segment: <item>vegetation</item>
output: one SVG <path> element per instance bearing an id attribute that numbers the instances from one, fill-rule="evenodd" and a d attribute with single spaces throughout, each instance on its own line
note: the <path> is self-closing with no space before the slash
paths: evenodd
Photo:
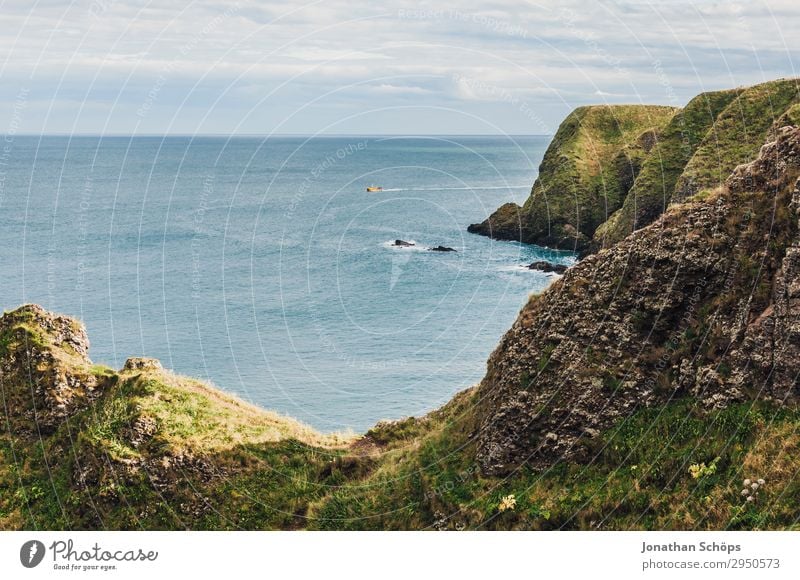
<path id="1" fill-rule="evenodd" d="M 252 407 L 198 382 L 158 372 L 124 373 L 96 404 L 73 417 L 48 438 L 28 440 L 2 435 L 0 446 L 0 529 L 420 529 L 757 529 L 796 527 L 800 482 L 795 477 L 800 459 L 800 412 L 762 404 L 740 404 L 706 415 L 689 398 L 664 407 L 640 411 L 614 426 L 595 443 L 592 459 L 585 465 L 562 463 L 540 473 L 522 467 L 508 477 L 484 477 L 473 460 L 475 390 L 465 391 L 445 407 L 424 418 L 382 425 L 362 438 L 322 436 L 293 421 Z M 768 481 L 749 502 L 741 493 L 741 482 L 747 476 Z"/>
<path id="2" fill-rule="evenodd" d="M 327 529 L 404 529 L 424 527 L 446 529 L 764 529 L 796 527 L 796 514 L 800 504 L 800 483 L 797 479 L 800 413 L 763 405 L 739 404 L 708 415 L 700 411 L 691 398 L 660 408 L 638 412 L 603 435 L 587 465 L 563 463 L 541 473 L 522 468 L 506 478 L 484 478 L 471 460 L 469 436 L 462 427 L 470 419 L 460 416 L 438 427 L 413 446 L 385 455 L 379 468 L 359 484 L 338 488 L 316 505 L 310 525 Z M 748 504 L 740 494 L 742 477 L 753 472 L 770 482 L 758 504 Z M 695 478 L 691 467 L 698 466 L 700 474 Z"/>
<path id="3" fill-rule="evenodd" d="M 796 79 L 781 79 L 746 88 L 703 93 L 694 98 L 681 111 L 667 107 L 623 106 L 581 107 L 572 112 L 559 128 L 546 152 L 530 197 L 521 208 L 515 204 L 505 204 L 484 223 L 470 226 L 470 231 L 494 237 L 582 251 L 609 247 L 659 217 L 670 204 L 718 187 L 736 166 L 754 158 L 770 133 L 777 128 L 800 121 L 800 96 Z"/>
<path id="4" fill-rule="evenodd" d="M 583 248 L 591 238 L 596 228 L 620 207 L 643 160 L 656 140 L 656 133 L 675 115 L 676 109 L 669 107 L 637 105 L 582 106 L 571 113 L 561 124 L 545 154 L 530 196 L 522 208 L 513 204 L 505 204 L 482 224 L 470 225 L 470 231 L 504 239 L 513 239 L 568 249 Z"/>
<path id="5" fill-rule="evenodd" d="M 779 124 L 800 117 L 789 81 L 739 91 L 706 94 L 663 129 L 641 129 L 653 117 L 642 107 L 577 110 L 562 126 L 545 173 L 555 181 L 579 171 L 576 189 L 622 204 L 626 187 L 706 183 L 689 198 L 670 208 L 655 227 L 573 267 L 545 293 L 532 297 L 490 360 L 485 380 L 424 417 L 379 423 L 362 436 L 318 433 L 297 421 L 259 409 L 200 382 L 171 374 L 152 359 L 130 359 L 120 371 L 91 363 L 83 326 L 30 304 L 0 317 L 0 399 L 5 413 L 0 432 L 0 529 L 800 529 L 800 409 L 797 404 L 796 293 L 790 283 L 798 278 L 796 184 L 799 173 L 800 129 L 777 131 Z M 724 186 L 716 187 L 717 171 L 753 149 L 748 139 L 734 142 L 733 106 L 754 129 L 779 135 L 752 164 L 736 171 Z M 767 100 L 783 112 L 776 123 L 758 117 Z M 731 151 L 709 157 L 709 131 Z M 676 136 L 690 134 L 690 155 Z M 556 152 L 570 153 L 557 168 Z M 700 138 L 708 118 L 713 126 Z M 673 113 L 659 109 L 661 121 Z"/>
<path id="6" fill-rule="evenodd" d="M 595 234 L 595 245 L 601 247 L 615 244 L 633 231 L 650 223 L 661 214 L 671 201 L 676 184 L 692 156 L 713 127 L 715 120 L 723 109 L 735 99 L 739 92 L 735 90 L 704 93 L 694 98 L 678 113 L 674 116 L 658 136 L 657 142 L 643 163 L 634 183 L 620 210 L 612 215 L 610 219 L 599 227 Z"/>

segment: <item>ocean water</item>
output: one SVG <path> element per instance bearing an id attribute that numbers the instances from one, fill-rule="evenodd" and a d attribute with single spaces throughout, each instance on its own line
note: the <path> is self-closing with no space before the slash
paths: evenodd
<path id="1" fill-rule="evenodd" d="M 542 291 L 554 278 L 519 266 L 540 259 L 570 264 L 573 254 L 468 235 L 465 229 L 505 201 L 526 199 L 549 137 L 234 137 L 14 137 L 0 151 L 0 307 L 7 310 L 29 301 L 79 318 L 88 326 L 93 361 L 119 368 L 129 356 L 154 356 L 176 372 L 201 378 L 257 404 L 296 417 L 324 431 L 367 429 L 379 419 L 424 414 L 482 378 L 488 356 L 531 292 Z M 429 252 L 425 248 L 442 244 L 457 249 L 454 253 Z M 390 246 L 397 238 L 416 242 L 414 249 Z M 366 193 L 370 184 L 384 186 L 383 193 Z"/>

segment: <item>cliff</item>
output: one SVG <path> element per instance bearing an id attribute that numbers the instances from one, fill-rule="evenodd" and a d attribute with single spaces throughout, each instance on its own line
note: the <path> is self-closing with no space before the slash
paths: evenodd
<path id="1" fill-rule="evenodd" d="M 509 203 L 502 206 L 482 223 L 470 225 L 468 231 L 496 238 L 576 250 L 585 253 L 611 246 L 658 218 L 669 205 L 721 185 L 736 166 L 753 158 L 760 147 L 776 129 L 792 122 L 798 114 L 799 88 L 795 79 L 782 79 L 745 88 L 701 93 L 680 110 L 639 106 L 582 107 L 574 111 L 560 126 L 546 153 L 530 196 L 522 207 Z"/>
<path id="2" fill-rule="evenodd" d="M 679 202 L 701 191 L 719 187 L 736 166 L 753 158 L 762 144 L 775 129 L 791 123 L 800 96 L 796 80 L 779 80 L 741 89 L 704 93 L 694 98 L 665 128 L 642 168 L 621 209 L 596 231 L 593 248 L 608 247 L 623 239 L 632 232 L 651 223 L 673 202 Z"/>
<path id="3" fill-rule="evenodd" d="M 483 222 L 469 226 L 470 232 L 507 240 L 513 240 L 567 249 L 583 249 L 588 245 L 597 227 L 621 206 L 644 160 L 657 140 L 657 134 L 676 112 L 674 108 L 642 105 L 583 106 L 572 112 L 561 124 L 545 154 L 529 198 L 522 207 L 512 203 L 504 205 Z"/>

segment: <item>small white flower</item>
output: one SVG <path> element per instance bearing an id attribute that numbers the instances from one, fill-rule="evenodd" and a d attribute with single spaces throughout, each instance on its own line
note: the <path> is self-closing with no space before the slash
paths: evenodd
<path id="1" fill-rule="evenodd" d="M 755 482 L 754 481 L 751 485 L 751 487 L 753 490 L 757 490 L 759 488 L 759 484 Z"/>
<path id="2" fill-rule="evenodd" d="M 751 480 L 749 479 L 745 479 L 743 483 L 744 486 L 749 486 L 751 484 Z"/>
<path id="3" fill-rule="evenodd" d="M 746 499 L 747 502 L 752 502 L 754 501 L 754 497 L 751 495 L 752 496 L 748 496 Z"/>
<path id="4" fill-rule="evenodd" d="M 765 480 L 763 479 L 758 479 L 757 483 L 761 486 L 763 486 L 765 484 Z"/>
<path id="5" fill-rule="evenodd" d="M 741 494 L 742 496 L 746 496 L 749 495 L 749 490 L 747 489 L 742 489 Z"/>

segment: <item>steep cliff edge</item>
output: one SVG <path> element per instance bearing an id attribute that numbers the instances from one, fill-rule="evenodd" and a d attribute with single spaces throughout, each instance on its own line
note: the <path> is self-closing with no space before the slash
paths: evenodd
<path id="1" fill-rule="evenodd" d="M 477 458 L 484 472 L 502 474 L 523 463 L 544 468 L 563 458 L 585 461 L 591 457 L 592 438 L 638 409 L 667 403 L 677 397 L 696 396 L 699 406 L 713 408 L 758 397 L 779 402 L 795 401 L 800 394 L 795 378 L 800 301 L 795 305 L 800 192 L 795 181 L 800 173 L 800 130 L 789 127 L 780 130 L 776 141 L 763 147 L 757 161 L 737 168 L 723 186 L 702 200 L 676 206 L 650 227 L 640 230 L 615 246 L 583 260 L 543 294 L 532 298 L 490 359 L 486 378 L 478 391 L 482 402 Z"/>
<path id="2" fill-rule="evenodd" d="M 611 246 L 658 218 L 670 204 L 680 202 L 694 195 L 720 186 L 735 167 L 753 158 L 760 147 L 777 128 L 794 123 L 799 113 L 800 88 L 796 79 L 781 79 L 743 88 L 703 93 L 694 98 L 682 109 L 635 106 L 607 106 L 581 107 L 568 116 L 559 128 L 546 152 L 531 194 L 522 207 L 512 203 L 504 204 L 482 223 L 469 225 L 468 231 L 500 239 L 557 247 L 587 253 Z"/>
<path id="3" fill-rule="evenodd" d="M 529 198 L 522 207 L 512 203 L 503 205 L 483 222 L 469 226 L 470 232 L 501 239 L 519 241 L 573 250 L 586 248 L 596 228 L 621 206 L 645 158 L 656 141 L 658 132 L 676 112 L 674 108 L 642 105 L 584 106 L 575 110 L 563 121 L 545 154 Z"/>

